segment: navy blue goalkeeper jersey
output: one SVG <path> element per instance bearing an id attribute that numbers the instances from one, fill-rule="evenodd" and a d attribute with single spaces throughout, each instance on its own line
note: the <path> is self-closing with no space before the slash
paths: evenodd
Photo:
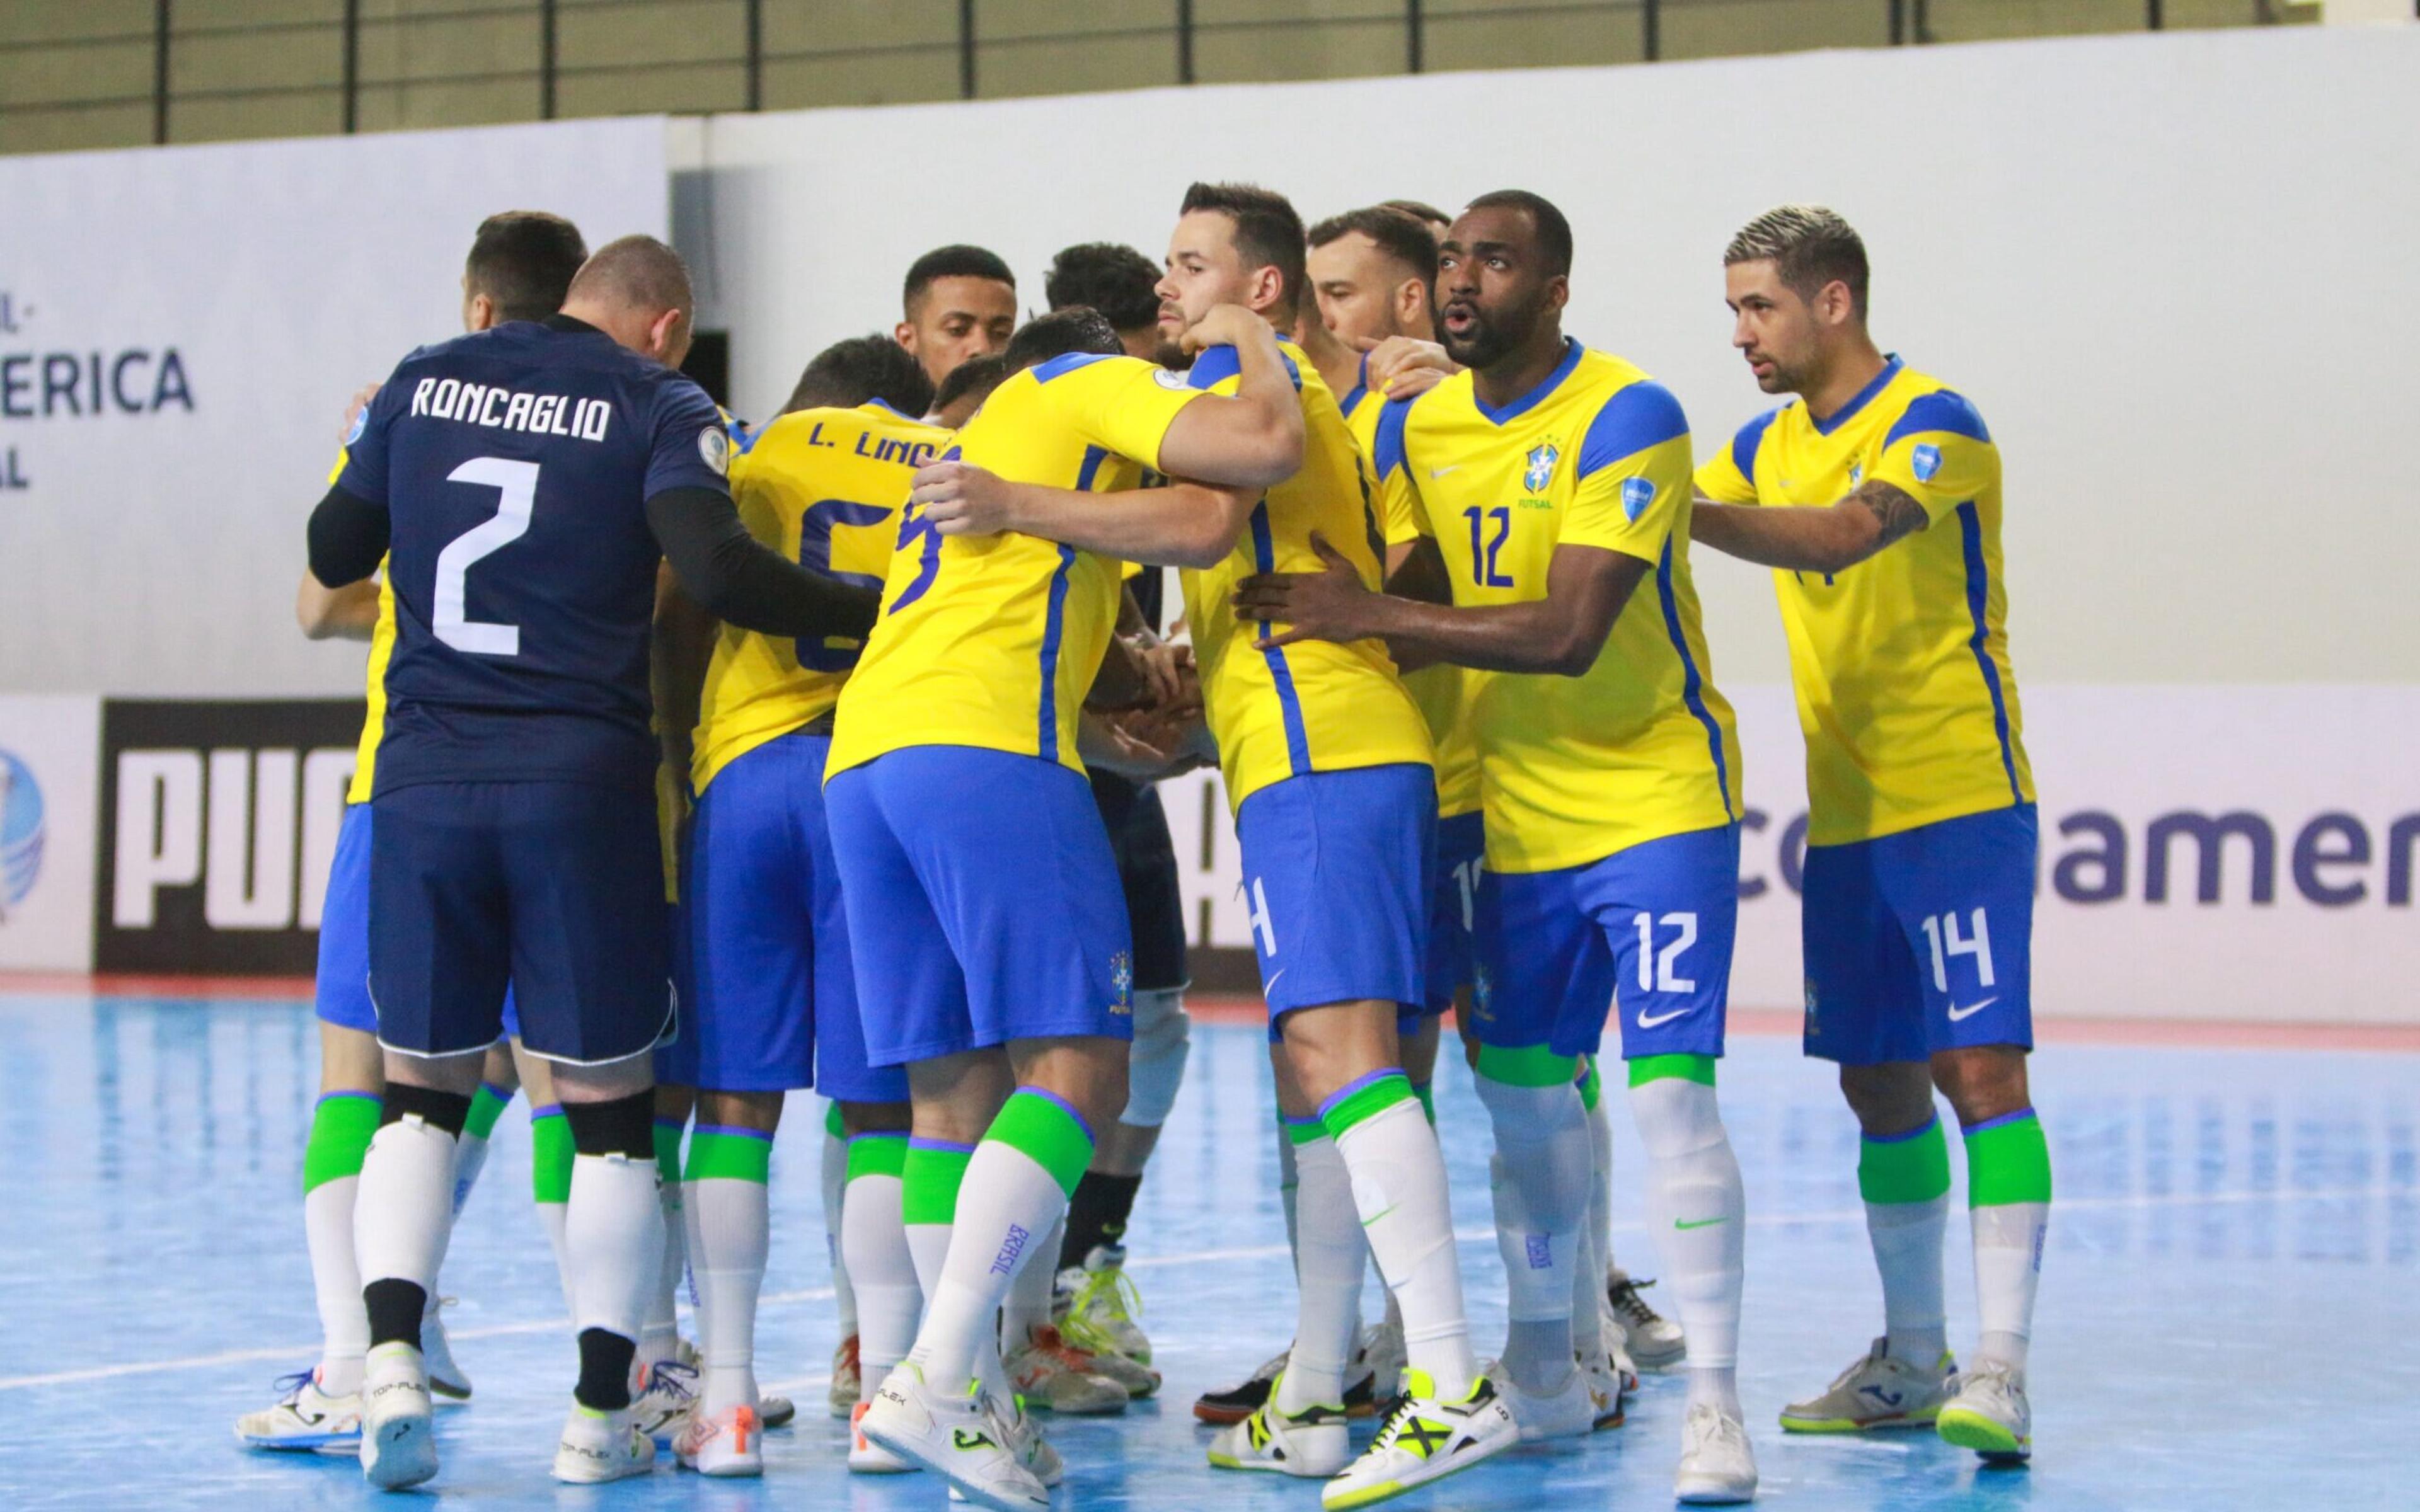
<path id="1" fill-rule="evenodd" d="M 675 487 L 725 490 L 730 441 L 715 405 L 693 381 L 582 323 L 559 316 L 546 323 L 514 322 L 417 350 L 405 359 L 362 415 L 337 486 L 389 512 L 396 640 L 384 679 L 388 711 L 373 795 L 425 782 L 578 781 L 649 789 L 657 763 L 648 673 L 655 582 L 662 553 L 644 515 L 645 499 Z"/>

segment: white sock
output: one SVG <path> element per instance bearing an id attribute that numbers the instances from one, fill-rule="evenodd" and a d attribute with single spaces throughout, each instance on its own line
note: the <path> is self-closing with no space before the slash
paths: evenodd
<path id="1" fill-rule="evenodd" d="M 1280 1385 L 1278 1406 L 1282 1412 L 1296 1413 L 1315 1404 L 1342 1408 L 1345 1369 L 1354 1349 L 1367 1244 L 1354 1205 L 1352 1179 L 1333 1139 L 1322 1134 L 1294 1146 L 1300 1182 L 1296 1254 L 1299 1304 L 1290 1360 Z"/>
<path id="2" fill-rule="evenodd" d="M 411 1281 L 433 1296 L 451 1220 L 455 1138 L 412 1114 L 379 1128 L 365 1154 L 353 1206 L 355 1259 L 363 1285 L 389 1279 Z"/>
<path id="3" fill-rule="evenodd" d="M 1508 1341 L 1502 1363 L 1512 1379 L 1528 1391 L 1549 1391 L 1568 1377 L 1575 1346 L 1572 1324 L 1578 1244 L 1588 1213 L 1595 1165 L 1578 1088 L 1567 1081 L 1543 1087 L 1518 1086 L 1481 1074 L 1475 1078 L 1480 1097 L 1491 1115 L 1498 1155 L 1491 1169 L 1497 1239 L 1508 1279 Z"/>
<path id="4" fill-rule="evenodd" d="M 819 1149 L 819 1187 L 828 1256 L 841 1337 L 861 1335 L 858 1303 L 842 1242 L 847 1171 L 847 1140 L 826 1127 Z"/>
<path id="5" fill-rule="evenodd" d="M 1882 1285 L 1888 1354 L 1900 1360 L 1930 1370 L 1947 1350 L 1943 1255 L 1949 1199 L 1947 1195 L 1924 1202 L 1865 1204 L 1869 1240 Z"/>
<path id="6" fill-rule="evenodd" d="M 1970 1215 L 1981 1337 L 1978 1359 L 1997 1361 L 2022 1370 L 2027 1363 L 2030 1324 L 2039 1280 L 2040 1256 L 2047 1231 L 2048 1202 L 2020 1202 L 1972 1208 Z"/>
<path id="7" fill-rule="evenodd" d="M 1036 1328 L 1051 1323 L 1051 1304 L 1056 1258 L 1063 1242 L 1064 1221 L 1063 1217 L 1032 1250 L 1034 1259 L 1018 1264 L 1015 1279 L 1001 1305 L 1001 1335 L 1004 1348 L 1013 1350 L 1025 1345 Z"/>
<path id="8" fill-rule="evenodd" d="M 1600 1089 L 1595 1107 L 1586 1109 L 1595 1174 L 1590 1200 L 1588 1228 L 1593 1239 L 1594 1266 L 1608 1282 L 1614 1264 L 1612 1244 L 1611 1187 L 1614 1166 L 1613 1136 L 1609 1114 L 1610 1088 L 1603 1082 L 1603 1068 L 1599 1067 Z"/>
<path id="9" fill-rule="evenodd" d="M 1599 1257 L 1595 1238 L 1585 1223 L 1574 1247 L 1570 1327 L 1574 1350 L 1580 1360 L 1602 1362 L 1606 1357 L 1602 1327 L 1605 1276 L 1605 1262 Z"/>
<path id="10" fill-rule="evenodd" d="M 1284 1118 L 1281 1113 L 1276 1125 L 1280 1177 L 1280 1194 L 1290 1254 L 1299 1257 L 1298 1222 L 1299 1168 L 1295 1148 L 1289 1136 Z"/>
<path id="11" fill-rule="evenodd" d="M 358 1175 L 326 1180 L 304 1196 L 306 1244 L 324 1344 L 318 1374 L 320 1390 L 335 1396 L 359 1391 L 370 1335 L 363 1299 L 363 1281 L 355 1260 L 354 1216 Z"/>
<path id="12" fill-rule="evenodd" d="M 535 1206 L 553 1257 L 566 1310 L 576 1310 L 576 1304 L 566 1236 L 566 1213 L 568 1203 L 538 1202 Z"/>
<path id="13" fill-rule="evenodd" d="M 568 1201 L 566 1205 L 566 1250 L 571 1263 L 575 1333 L 599 1327 L 637 1342 L 645 1321 L 652 1293 L 660 1280 L 666 1239 L 658 1169 L 652 1158 L 582 1154 L 575 1156 Z"/>
<path id="14" fill-rule="evenodd" d="M 769 1250 L 769 1199 L 765 1182 L 726 1177 L 687 1181 L 682 1211 L 687 1230 L 687 1248 L 697 1290 L 696 1323 L 704 1370 L 703 1411 L 710 1416 L 737 1406 L 757 1407 L 760 1398 L 752 1365 L 755 1319 Z"/>
<path id="15" fill-rule="evenodd" d="M 1743 1271 L 1745 1199 L 1739 1167 L 1721 1120 L 1714 1088 L 1683 1077 L 1665 1075 L 1630 1089 L 1632 1110 L 1649 1165 L 1649 1211 L 1681 1324 L 1688 1339 L 1689 1405 L 1710 1401 L 1735 1415 L 1741 1412 L 1736 1392 L 1736 1365 Z"/>
<path id="16" fill-rule="evenodd" d="M 1346 1129 L 1335 1142 L 1351 1180 L 1354 1200 L 1371 1252 L 1404 1310 L 1407 1365 L 1430 1375 L 1444 1400 L 1456 1400 L 1467 1394 L 1479 1371 L 1470 1345 L 1444 1165 L 1436 1136 L 1417 1099 L 1404 1097 Z"/>
<path id="17" fill-rule="evenodd" d="M 1028 1263 L 1050 1264 L 1038 1257 L 1042 1238 L 1063 1218 L 1068 1198 L 1056 1179 L 1039 1162 L 1002 1139 L 987 1138 L 977 1144 L 960 1188 L 948 1254 L 909 1360 L 922 1366 L 927 1383 L 944 1392 L 976 1377 L 986 1338 L 997 1348 L 999 1312 L 1018 1270 Z"/>
<path id="18" fill-rule="evenodd" d="M 650 1365 L 677 1359 L 679 1348 L 676 1307 L 677 1297 L 687 1268 L 687 1223 L 684 1215 L 682 1184 L 676 1180 L 664 1179 L 659 1166 L 658 1196 L 659 1219 L 660 1248 L 658 1252 L 659 1267 L 646 1297 L 642 1329 L 637 1337 L 636 1364 Z"/>
<path id="19" fill-rule="evenodd" d="M 915 1337 L 923 1301 L 917 1268 L 901 1217 L 902 1180 L 894 1173 L 863 1174 L 848 1183 L 843 1212 L 841 1248 L 856 1285 L 861 1375 L 871 1390 L 905 1357 Z M 946 1226 L 920 1226 L 936 1229 L 939 1242 L 933 1256 L 936 1279 L 948 1244 Z"/>

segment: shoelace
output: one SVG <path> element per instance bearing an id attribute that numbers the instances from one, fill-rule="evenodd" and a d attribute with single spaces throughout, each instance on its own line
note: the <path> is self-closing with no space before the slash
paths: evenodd
<path id="1" fill-rule="evenodd" d="M 694 1399 L 697 1370 L 676 1361 L 667 1360 L 649 1366 L 642 1395 L 653 1393 L 660 1386 L 664 1395 L 683 1402 Z"/>
<path id="2" fill-rule="evenodd" d="M 307 1367 L 302 1370 L 275 1378 L 271 1388 L 281 1395 L 281 1406 L 298 1401 L 302 1389 L 315 1381 L 315 1368 Z"/>
<path id="3" fill-rule="evenodd" d="M 1077 1292 L 1065 1318 L 1060 1321 L 1061 1330 L 1070 1342 L 1095 1354 L 1116 1350 L 1119 1346 L 1104 1322 L 1095 1320 L 1095 1311 L 1110 1321 L 1131 1322 L 1141 1310 L 1140 1296 L 1120 1267 L 1110 1267 L 1091 1273 Z"/>
<path id="4" fill-rule="evenodd" d="M 1640 1291 L 1656 1284 L 1652 1279 L 1641 1281 L 1626 1277 L 1612 1288 L 1611 1297 L 1612 1305 L 1629 1327 L 1639 1329 L 1663 1320 L 1660 1315 L 1638 1295 Z"/>
<path id="5" fill-rule="evenodd" d="M 1403 1431 L 1418 1415 L 1418 1402 L 1407 1396 L 1401 1401 L 1374 1439 L 1372 1446 L 1373 1450 L 1391 1448 Z"/>

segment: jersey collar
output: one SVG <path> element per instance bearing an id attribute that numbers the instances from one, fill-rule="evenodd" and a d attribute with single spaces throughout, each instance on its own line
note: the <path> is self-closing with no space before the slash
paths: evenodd
<path id="1" fill-rule="evenodd" d="M 1364 352 L 1359 361 L 1355 386 L 1343 399 L 1341 408 L 1344 414 L 1350 416 L 1367 394 L 1369 354 Z"/>
<path id="2" fill-rule="evenodd" d="M 862 408 L 868 408 L 881 410 L 901 420 L 920 424 L 923 423 L 917 418 L 907 415 L 878 397 L 870 397 Z"/>
<path id="3" fill-rule="evenodd" d="M 1868 385 L 1830 416 L 1817 421 L 1809 412 L 1809 421 L 1819 435 L 1828 436 L 1858 413 L 1886 387 L 1903 369 L 1903 363 L 1897 353 L 1887 355 L 1884 368 Z"/>
<path id="4" fill-rule="evenodd" d="M 1551 372 L 1531 390 L 1500 408 L 1491 407 L 1479 398 L 1474 379 L 1472 393 L 1474 407 L 1492 423 L 1500 426 L 1534 408 L 1551 394 L 1569 376 L 1586 350 L 1576 340 L 1566 336 L 1564 357 Z"/>

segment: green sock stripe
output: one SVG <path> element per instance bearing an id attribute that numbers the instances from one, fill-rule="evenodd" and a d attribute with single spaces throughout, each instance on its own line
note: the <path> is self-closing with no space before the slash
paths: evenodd
<path id="1" fill-rule="evenodd" d="M 835 1138 L 846 1138 L 845 1128 L 841 1107 L 837 1101 L 828 1104 L 825 1125 L 827 1134 Z"/>
<path id="2" fill-rule="evenodd" d="M 939 1141 L 911 1138 L 902 1161 L 902 1213 L 904 1225 L 951 1225 L 954 1221 L 957 1197 L 973 1149 Z"/>
<path id="3" fill-rule="evenodd" d="M 682 1122 L 658 1119 L 653 1125 L 653 1138 L 656 1160 L 661 1179 L 668 1183 L 677 1183 L 681 1176 L 681 1153 L 684 1126 Z"/>
<path id="4" fill-rule="evenodd" d="M 908 1136 L 903 1133 L 866 1133 L 852 1137 L 847 1144 L 845 1180 L 852 1182 L 862 1177 L 878 1175 L 904 1178 L 904 1165 L 908 1149 Z"/>
<path id="5" fill-rule="evenodd" d="M 1280 1118 L 1281 1128 L 1290 1144 L 1297 1148 L 1328 1136 L 1326 1127 L 1317 1116 L 1304 1119 Z"/>
<path id="6" fill-rule="evenodd" d="M 533 1108 L 531 1124 L 533 1193 L 535 1202 L 559 1204 L 567 1202 L 576 1150 L 566 1119 L 557 1104 Z"/>
<path id="7" fill-rule="evenodd" d="M 1056 1096 L 1035 1088 L 1021 1088 L 1012 1094 L 985 1134 L 985 1142 L 1000 1142 L 1020 1150 L 1045 1168 L 1070 1197 L 1094 1153 L 1094 1137 L 1076 1110 Z"/>
<path id="8" fill-rule="evenodd" d="M 1591 1113 L 1595 1111 L 1602 1097 L 1603 1080 L 1597 1061 L 1591 1057 L 1582 1072 L 1578 1083 L 1584 1109 Z"/>
<path id="9" fill-rule="evenodd" d="M 1715 1082 L 1715 1057 L 1700 1055 L 1670 1054 L 1637 1057 L 1628 1061 L 1628 1085 L 1633 1088 L 1659 1079 L 1684 1079 L 1711 1088 Z"/>
<path id="10" fill-rule="evenodd" d="M 1969 1128 L 1963 1133 L 1968 1165 L 1970 1207 L 2052 1201 L 2052 1175 L 2045 1135 L 2034 1112 L 2029 1108 Z"/>
<path id="11" fill-rule="evenodd" d="M 1862 1200 L 1874 1204 L 1917 1204 L 1944 1197 L 1951 1182 L 1946 1137 L 1936 1116 L 1917 1130 L 1891 1137 L 1862 1137 L 1857 1173 Z"/>
<path id="12" fill-rule="evenodd" d="M 1434 1128 L 1436 1123 L 1436 1114 L 1432 1083 L 1412 1084 L 1413 1094 L 1421 1105 L 1426 1121 Z"/>
<path id="13" fill-rule="evenodd" d="M 1330 1136 L 1340 1138 L 1356 1126 L 1399 1103 L 1415 1100 L 1407 1076 L 1399 1069 L 1390 1068 L 1369 1073 L 1333 1093 L 1322 1105 L 1318 1116 Z"/>
<path id="14" fill-rule="evenodd" d="M 1572 1085 L 1577 1074 L 1577 1057 L 1557 1055 L 1544 1044 L 1518 1048 L 1483 1044 L 1479 1049 L 1476 1065 L 1477 1073 L 1503 1085 L 1531 1088 Z"/>
<path id="15" fill-rule="evenodd" d="M 305 1195 L 329 1180 L 359 1175 L 368 1146 L 380 1124 L 383 1101 L 377 1095 L 365 1092 L 338 1092 L 323 1095 L 316 1105 L 306 1139 L 302 1185 Z"/>
<path id="16" fill-rule="evenodd" d="M 482 1083 L 475 1091 L 466 1117 L 463 1133 L 467 1135 L 482 1139 L 489 1139 L 498 1119 L 511 1100 L 512 1092 Z"/>
<path id="17" fill-rule="evenodd" d="M 689 1142 L 685 1177 L 689 1180 L 714 1179 L 745 1180 L 768 1185 L 772 1134 L 759 1131 L 702 1125 L 693 1132 Z"/>

